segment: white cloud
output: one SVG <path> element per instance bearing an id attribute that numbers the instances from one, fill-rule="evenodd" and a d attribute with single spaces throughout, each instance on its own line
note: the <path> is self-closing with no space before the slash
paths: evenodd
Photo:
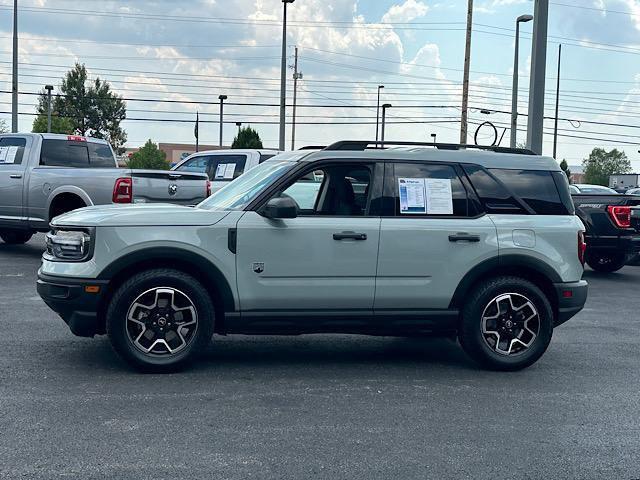
<path id="1" fill-rule="evenodd" d="M 415 19 L 426 15 L 430 8 L 424 2 L 413 0 L 406 0 L 403 5 L 396 4 L 390 7 L 390 9 L 382 16 L 382 22 L 386 23 L 403 22 L 409 22 Z"/>

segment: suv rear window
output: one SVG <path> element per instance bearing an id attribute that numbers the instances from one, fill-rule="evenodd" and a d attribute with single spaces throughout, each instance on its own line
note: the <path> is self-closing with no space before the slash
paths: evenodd
<path id="1" fill-rule="evenodd" d="M 86 142 L 79 142 L 51 139 L 44 139 L 42 145 L 41 152 L 40 165 L 49 166 L 53 166 L 89 168 L 89 154 Z"/>
<path id="2" fill-rule="evenodd" d="M 490 172 L 503 182 L 506 186 L 539 215 L 563 215 L 573 213 L 565 204 L 560 195 L 551 171 L 513 169 L 490 169 Z M 568 188 L 565 183 L 564 187 L 568 193 Z"/>

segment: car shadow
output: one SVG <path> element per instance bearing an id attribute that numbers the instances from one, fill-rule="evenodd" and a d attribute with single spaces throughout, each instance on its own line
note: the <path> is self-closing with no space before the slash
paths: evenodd
<path id="1" fill-rule="evenodd" d="M 35 242 L 17 245 L 13 245 L 4 243 L 0 241 L 0 253 L 12 255 L 20 255 L 32 257 L 37 258 L 41 257 L 44 252 L 45 248 L 43 245 Z"/>

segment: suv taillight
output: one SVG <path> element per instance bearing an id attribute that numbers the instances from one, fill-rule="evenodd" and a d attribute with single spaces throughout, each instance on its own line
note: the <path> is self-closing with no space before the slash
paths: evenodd
<path id="1" fill-rule="evenodd" d="M 128 177 L 122 177 L 115 180 L 112 198 L 112 203 L 132 203 L 133 199 L 132 184 L 132 179 Z"/>
<path id="2" fill-rule="evenodd" d="M 579 231 L 578 234 L 578 257 L 580 262 L 584 267 L 585 261 L 585 254 L 587 246 L 585 240 L 585 232 L 583 231 Z"/>
<path id="3" fill-rule="evenodd" d="M 631 206 L 608 206 L 607 209 L 608 212 L 615 225 L 620 228 L 629 228 L 631 225 Z"/>
<path id="4" fill-rule="evenodd" d="M 206 185 L 206 197 L 208 197 L 210 196 L 212 192 L 211 191 L 211 181 L 209 180 L 207 180 Z"/>

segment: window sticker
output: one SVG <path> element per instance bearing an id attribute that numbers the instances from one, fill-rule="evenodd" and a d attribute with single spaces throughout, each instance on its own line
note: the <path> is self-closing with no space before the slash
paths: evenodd
<path id="1" fill-rule="evenodd" d="M 227 164 L 218 164 L 215 174 L 215 179 L 224 179 L 226 170 Z"/>
<path id="2" fill-rule="evenodd" d="M 226 164 L 226 168 L 224 172 L 224 179 L 233 179 L 235 171 L 236 165 L 235 163 L 228 163 L 230 164 Z"/>
<path id="3" fill-rule="evenodd" d="M 444 215 L 453 215 L 453 209 L 452 186 L 451 179 L 436 179 L 429 178 L 425 179 L 427 210 L 427 214 Z"/>
<path id="4" fill-rule="evenodd" d="M 19 148 L 18 146 L 8 146 L 6 147 L 0 147 L 0 163 L 5 164 L 11 164 L 15 163 L 15 159 Z"/>
<path id="5" fill-rule="evenodd" d="M 427 210 L 425 191 L 425 179 L 421 178 L 398 178 L 399 186 L 400 208 L 400 214 L 425 214 Z"/>

